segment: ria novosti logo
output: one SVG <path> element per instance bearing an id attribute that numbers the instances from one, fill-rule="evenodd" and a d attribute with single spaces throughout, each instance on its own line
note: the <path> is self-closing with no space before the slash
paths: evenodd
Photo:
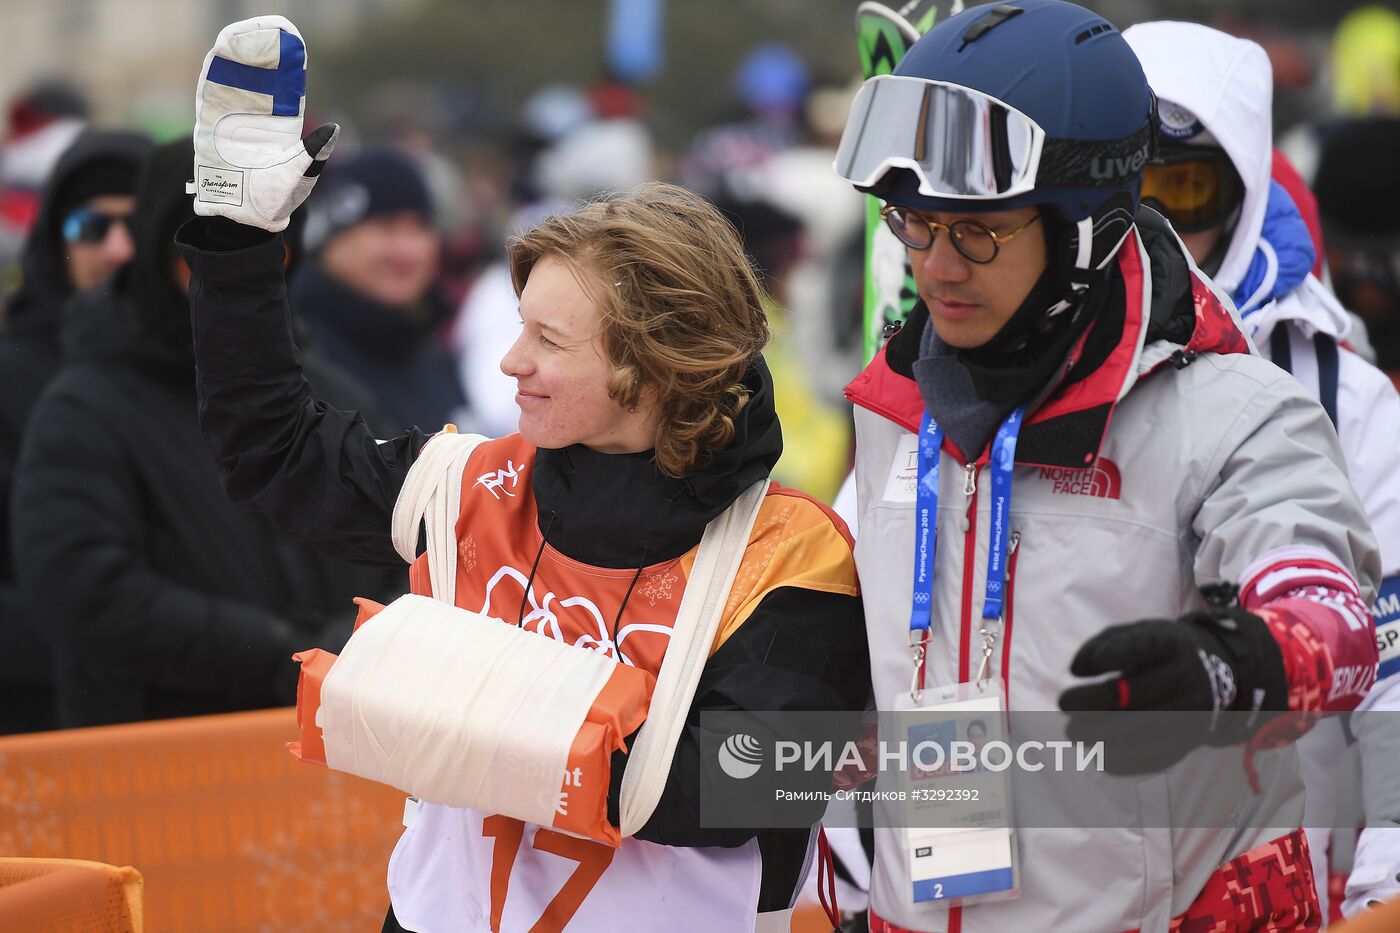
<path id="1" fill-rule="evenodd" d="M 740 733 L 732 735 L 724 741 L 718 752 L 718 758 L 721 769 L 731 778 L 743 780 L 753 776 L 760 769 L 763 759 L 762 747 L 758 740 L 747 734 Z"/>

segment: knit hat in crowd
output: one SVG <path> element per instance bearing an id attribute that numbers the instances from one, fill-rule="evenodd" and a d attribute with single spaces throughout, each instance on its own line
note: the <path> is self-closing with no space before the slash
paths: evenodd
<path id="1" fill-rule="evenodd" d="M 364 150 L 342 165 L 332 164 L 316 188 L 308 205 L 305 245 L 309 251 L 317 251 L 338 234 L 370 218 L 401 213 L 414 213 L 431 223 L 434 212 L 431 196 L 422 172 L 408 156 L 388 147 L 372 147 Z"/>
<path id="2" fill-rule="evenodd" d="M 53 215 L 60 225 L 67 215 L 93 198 L 111 195 L 121 195 L 130 196 L 134 194 L 141 160 L 114 153 L 100 155 L 85 164 L 81 172 L 76 173 L 54 192 L 54 204 Z"/>

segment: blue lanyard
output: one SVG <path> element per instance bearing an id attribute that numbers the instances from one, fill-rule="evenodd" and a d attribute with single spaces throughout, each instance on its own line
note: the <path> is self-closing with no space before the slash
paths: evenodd
<path id="1" fill-rule="evenodd" d="M 931 625 L 934 561 L 936 550 L 936 515 L 938 502 L 940 477 L 939 454 L 943 438 L 943 431 L 928 411 L 924 412 L 918 438 L 918 471 L 916 493 L 916 537 L 914 551 L 914 582 L 910 626 L 911 632 L 927 632 Z"/>
<path id="2" fill-rule="evenodd" d="M 925 635 L 930 628 L 934 589 L 934 566 L 937 539 L 936 520 L 939 492 L 939 454 L 944 432 L 927 410 L 923 417 L 918 438 L 918 477 L 916 491 L 916 537 L 914 551 L 914 581 L 910 625 L 911 634 Z M 991 462 L 992 497 L 991 508 L 991 538 L 982 618 L 988 621 L 1001 618 L 1005 591 L 1013 471 L 1016 445 L 1023 418 L 1023 409 L 1018 408 L 1009 415 L 999 429 L 993 443 Z"/>

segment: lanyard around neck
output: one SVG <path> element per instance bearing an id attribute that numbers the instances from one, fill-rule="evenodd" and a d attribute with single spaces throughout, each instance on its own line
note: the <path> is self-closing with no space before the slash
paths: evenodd
<path id="1" fill-rule="evenodd" d="M 909 626 L 911 646 L 915 647 L 916 673 L 915 690 L 919 687 L 922 677 L 924 643 L 929 637 L 934 599 L 934 570 L 937 540 L 936 527 L 940 477 L 940 453 L 944 432 L 928 411 L 924 412 L 918 437 L 918 470 L 916 490 L 913 595 Z M 989 554 L 982 615 L 983 620 L 1001 619 L 1005 594 L 1013 471 L 1016 445 L 1024 411 L 1019 407 L 1007 417 L 998 430 L 992 446 L 990 464 L 992 487 Z"/>

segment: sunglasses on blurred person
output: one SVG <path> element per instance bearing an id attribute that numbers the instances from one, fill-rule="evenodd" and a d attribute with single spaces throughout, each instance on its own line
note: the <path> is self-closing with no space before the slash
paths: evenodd
<path id="1" fill-rule="evenodd" d="M 1228 156 L 1222 150 L 1212 147 L 1188 146 L 1165 150 L 1145 167 L 1140 201 L 1164 215 L 1178 232 L 1189 233 L 1210 229 L 1225 222 L 1241 203 L 1244 196 L 1244 185 Z"/>
<path id="2" fill-rule="evenodd" d="M 63 237 L 68 243 L 97 244 L 104 241 L 114 223 L 119 223 L 130 232 L 129 215 L 108 213 L 86 208 L 78 208 L 69 214 L 65 220 L 62 229 Z"/>

